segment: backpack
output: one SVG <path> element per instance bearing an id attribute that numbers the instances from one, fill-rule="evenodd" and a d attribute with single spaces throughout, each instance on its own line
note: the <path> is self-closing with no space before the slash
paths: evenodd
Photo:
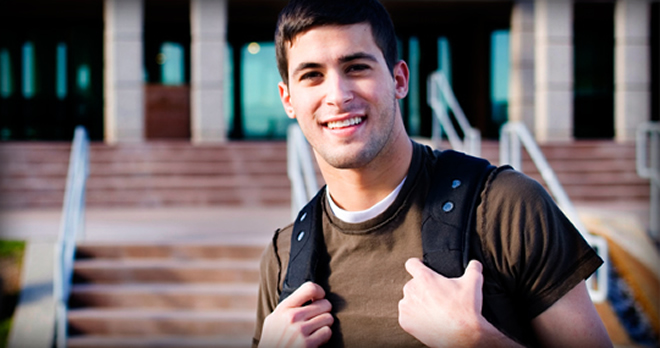
<path id="1" fill-rule="evenodd" d="M 487 177 L 496 168 L 486 160 L 470 156 L 450 150 L 445 150 L 437 156 L 438 163 L 434 165 L 433 180 L 426 201 L 423 213 L 421 230 L 422 234 L 423 258 L 424 263 L 437 272 L 447 277 L 458 277 L 462 275 L 468 262 L 468 250 L 470 233 L 474 228 L 476 206 Z M 291 244 L 290 257 L 283 288 L 280 297 L 280 302 L 288 296 L 306 281 L 317 282 L 316 276 L 321 254 L 325 251 L 321 222 L 321 199 L 325 190 L 325 186 L 315 196 L 299 213 L 294 223 Z"/>
<path id="2" fill-rule="evenodd" d="M 431 176 L 432 180 L 423 210 L 421 232 L 424 264 L 443 276 L 451 278 L 462 276 L 469 261 L 470 236 L 475 232 L 476 209 L 488 178 L 498 172 L 512 168 L 508 166 L 494 167 L 487 160 L 470 156 L 451 150 L 433 151 Z M 301 209 L 294 223 L 291 241 L 289 262 L 279 301 L 284 300 L 300 286 L 307 281 L 318 283 L 324 280 L 316 278 L 319 267 L 326 267 L 328 262 L 322 229 L 322 211 L 321 200 L 326 187 L 323 187 L 307 205 Z M 512 300 L 505 297 L 490 298 L 484 294 L 483 315 L 501 331 L 519 342 L 528 340 L 523 324 L 516 320 L 511 310 Z M 474 250 L 475 255 L 481 255 L 481 250 Z M 489 270 L 484 269 L 484 274 Z"/>

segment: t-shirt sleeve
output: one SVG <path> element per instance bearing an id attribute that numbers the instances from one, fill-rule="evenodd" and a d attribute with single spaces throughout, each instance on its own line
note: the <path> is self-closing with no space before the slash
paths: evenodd
<path id="1" fill-rule="evenodd" d="M 261 336 L 263 324 L 265 319 L 275 308 L 278 302 L 278 280 L 280 269 L 279 261 L 276 250 L 276 241 L 274 240 L 263 252 L 260 263 L 260 276 L 257 303 L 257 315 L 254 335 L 252 345 L 255 348 L 258 344 Z"/>
<path id="2" fill-rule="evenodd" d="M 559 208 L 541 185 L 523 174 L 512 170 L 502 170 L 489 180 L 482 194 L 482 201 L 478 208 L 477 228 L 481 230 L 481 241 L 486 267 L 497 270 L 496 275 L 498 281 L 508 295 L 522 302 L 520 307 L 524 308 L 528 319 L 532 319 L 544 311 L 584 279 L 591 275 L 603 262 Z"/>
<path id="3" fill-rule="evenodd" d="M 262 254 L 260 264 L 260 274 L 255 331 L 253 339 L 252 346 L 256 347 L 259 343 L 265 318 L 278 306 L 282 283 L 286 272 L 282 270 L 282 265 L 288 265 L 289 243 L 292 229 L 292 225 L 288 226 L 275 232 L 272 242 L 267 247 Z"/>

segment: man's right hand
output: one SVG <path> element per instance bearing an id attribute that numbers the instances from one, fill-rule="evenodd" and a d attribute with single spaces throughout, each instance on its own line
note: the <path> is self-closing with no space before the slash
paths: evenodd
<path id="1" fill-rule="evenodd" d="M 332 307 L 329 301 L 325 298 L 325 293 L 322 287 L 314 283 L 308 282 L 302 285 L 288 297 L 279 304 L 272 313 L 265 318 L 259 347 L 317 347 L 327 342 L 332 334 L 331 329 L 334 319 L 330 312 Z"/>

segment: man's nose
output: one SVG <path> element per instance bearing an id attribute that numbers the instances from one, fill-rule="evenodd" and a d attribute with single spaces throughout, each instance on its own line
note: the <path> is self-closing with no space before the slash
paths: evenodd
<path id="1" fill-rule="evenodd" d="M 337 75 L 331 76 L 326 80 L 327 85 L 326 104 L 334 106 L 341 107 L 353 100 L 353 92 L 350 81 L 347 81 L 344 77 Z"/>

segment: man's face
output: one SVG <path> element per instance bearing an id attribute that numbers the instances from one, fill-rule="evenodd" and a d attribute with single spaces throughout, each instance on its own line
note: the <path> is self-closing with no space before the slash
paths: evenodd
<path id="1" fill-rule="evenodd" d="M 408 71 L 404 61 L 394 65 L 394 74 L 390 73 L 382 53 L 374 41 L 370 26 L 366 24 L 316 27 L 295 37 L 288 49 L 288 69 L 289 85 L 279 83 L 280 98 L 289 117 L 297 119 L 303 132 L 317 154 L 317 158 L 336 168 L 359 168 L 368 164 L 393 142 L 395 127 L 401 127 L 397 101 L 407 95 L 408 81 Z"/>

